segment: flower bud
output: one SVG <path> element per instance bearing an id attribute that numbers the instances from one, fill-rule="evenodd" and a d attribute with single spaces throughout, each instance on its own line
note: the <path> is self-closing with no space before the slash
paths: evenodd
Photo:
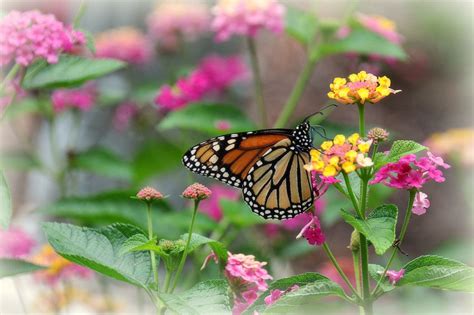
<path id="1" fill-rule="evenodd" d="M 368 133 L 368 138 L 372 140 L 373 140 L 374 143 L 378 143 L 383 142 L 387 140 L 389 136 L 389 132 L 382 128 L 376 127 L 377 128 L 372 128 Z"/>
<path id="2" fill-rule="evenodd" d="M 151 187 L 144 187 L 146 188 L 142 188 L 137 194 L 136 197 L 141 200 L 149 201 L 154 200 L 163 199 L 163 195 L 158 191 L 155 189 Z"/>
<path id="3" fill-rule="evenodd" d="M 186 188 L 182 193 L 182 197 L 189 199 L 199 200 L 207 199 L 211 194 L 211 190 L 207 188 L 207 187 L 203 185 L 198 183 L 194 183 Z"/>
<path id="4" fill-rule="evenodd" d="M 355 252 L 359 250 L 360 244 L 360 236 L 358 231 L 356 230 L 354 230 L 351 235 L 350 245 L 347 247 L 352 250 L 351 251 Z"/>

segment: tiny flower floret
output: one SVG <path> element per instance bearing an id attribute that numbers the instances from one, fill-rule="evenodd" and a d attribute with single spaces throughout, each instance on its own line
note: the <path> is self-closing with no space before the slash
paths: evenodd
<path id="1" fill-rule="evenodd" d="M 201 200 L 209 198 L 211 195 L 211 190 L 205 186 L 199 183 L 195 183 L 189 186 L 183 191 L 182 196 L 183 197 L 188 199 Z"/>
<path id="2" fill-rule="evenodd" d="M 417 215 L 422 215 L 426 213 L 427 208 L 431 207 L 430 206 L 430 202 L 428 199 L 428 195 L 422 192 L 417 192 L 415 196 L 415 199 L 413 204 L 412 213 L 416 214 Z"/>
<path id="3" fill-rule="evenodd" d="M 163 196 L 160 192 L 155 189 L 151 187 L 144 187 L 146 188 L 142 188 L 137 194 L 137 198 L 139 199 L 148 201 L 161 199 L 164 197 Z"/>
<path id="4" fill-rule="evenodd" d="M 388 270 L 386 273 L 387 278 L 388 276 L 389 282 L 393 285 L 394 285 L 403 277 L 405 273 L 405 269 L 400 269 L 399 271 L 393 270 Z M 380 270 L 379 274 L 383 274 L 382 270 L 381 272 Z"/>
<path id="5" fill-rule="evenodd" d="M 297 236 L 297 239 L 302 237 L 302 236 L 307 240 L 310 245 L 322 245 L 325 241 L 325 236 L 321 228 L 321 226 L 318 217 L 314 215 L 312 215 L 311 220 L 305 225 Z"/>
<path id="6" fill-rule="evenodd" d="M 347 78 L 336 77 L 330 85 L 331 91 L 327 94 L 329 98 L 334 99 L 343 104 L 365 104 L 365 102 L 376 103 L 391 94 L 396 94 L 402 90 L 394 90 L 390 88 L 391 81 L 387 76 L 379 77 L 365 71 L 361 71 L 357 74 L 352 74 Z"/>
<path id="7" fill-rule="evenodd" d="M 299 289 L 299 287 L 298 285 L 294 285 L 285 290 L 285 291 L 277 289 L 271 291 L 269 295 L 266 297 L 264 299 L 265 304 L 268 306 L 273 304 L 278 300 L 284 295 L 290 292 L 293 292 Z"/>

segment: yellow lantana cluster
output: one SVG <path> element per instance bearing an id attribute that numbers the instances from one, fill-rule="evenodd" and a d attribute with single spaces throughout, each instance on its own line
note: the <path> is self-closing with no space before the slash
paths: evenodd
<path id="1" fill-rule="evenodd" d="M 357 132 L 350 136 L 346 138 L 343 134 L 336 135 L 333 140 L 323 142 L 321 145 L 321 150 L 312 149 L 310 153 L 311 155 L 311 162 L 305 166 L 305 169 L 309 171 L 315 171 L 322 174 L 325 177 L 332 177 L 336 176 L 342 171 L 349 174 L 359 168 L 368 167 L 373 165 L 371 158 L 367 156 L 373 140 L 366 141 L 362 140 Z"/>
<path id="2" fill-rule="evenodd" d="M 387 76 L 379 77 L 365 71 L 361 71 L 357 74 L 353 74 L 349 75 L 348 79 L 339 77 L 336 77 L 330 87 L 331 91 L 327 94 L 329 98 L 334 99 L 343 104 L 354 104 L 358 103 L 363 104 L 366 102 L 374 103 L 378 102 L 390 94 L 396 94 L 402 90 L 394 90 L 390 88 L 391 81 Z"/>

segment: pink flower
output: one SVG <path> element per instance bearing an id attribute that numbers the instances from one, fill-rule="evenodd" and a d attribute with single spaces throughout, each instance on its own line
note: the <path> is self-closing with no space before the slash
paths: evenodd
<path id="1" fill-rule="evenodd" d="M 144 34 L 137 29 L 130 27 L 121 27 L 104 32 L 98 35 L 95 42 L 96 48 L 96 56 L 100 58 L 111 58 L 121 60 L 133 64 L 143 64 L 149 62 L 152 56 L 152 46 L 151 44 Z"/>
<path id="2" fill-rule="evenodd" d="M 404 275 L 406 270 L 402 269 L 398 271 L 392 270 L 388 270 L 386 274 L 386 275 L 389 279 L 389 282 L 393 285 L 395 285 Z M 381 271 L 380 273 L 382 273 Z"/>
<path id="3" fill-rule="evenodd" d="M 174 86 L 166 85 L 161 87 L 155 99 L 155 103 L 161 108 L 168 110 L 176 110 L 185 106 L 190 103 L 202 100 L 206 96 L 212 93 L 217 93 L 221 92 L 232 85 L 236 81 L 243 78 L 248 72 L 246 66 L 240 57 L 236 56 L 224 57 L 215 55 L 211 55 L 203 59 L 199 64 L 196 69 L 186 76 L 178 79 Z"/>
<path id="4" fill-rule="evenodd" d="M 293 286 L 284 291 L 277 289 L 271 291 L 270 295 L 266 296 L 264 300 L 265 304 L 268 306 L 273 304 L 285 294 L 289 292 L 293 292 L 299 289 L 299 286 L 297 285 L 293 285 Z"/>
<path id="5" fill-rule="evenodd" d="M 417 192 L 415 196 L 415 199 L 413 204 L 412 213 L 416 214 L 417 215 L 422 215 L 426 213 L 427 208 L 431 207 L 430 206 L 430 202 L 428 199 L 428 195 L 422 192 Z"/>
<path id="6" fill-rule="evenodd" d="M 266 280 L 271 280 L 272 278 L 264 268 L 267 262 L 262 262 L 256 261 L 254 255 L 233 254 L 229 252 L 228 255 L 228 259 L 224 273 L 235 295 L 234 302 L 233 314 L 239 314 L 255 301 L 258 298 L 259 292 L 265 291 L 268 287 Z"/>
<path id="7" fill-rule="evenodd" d="M 221 0 L 211 9 L 214 16 L 212 23 L 212 28 L 216 33 L 216 41 L 224 41 L 235 35 L 254 37 L 260 29 L 264 28 L 276 33 L 281 33 L 284 27 L 284 20 L 285 8 L 275 0 Z"/>
<path id="8" fill-rule="evenodd" d="M 205 186 L 201 184 L 197 183 L 194 183 L 186 188 L 182 193 L 182 197 L 189 199 L 199 200 L 203 200 L 209 198 L 211 195 L 211 190 Z"/>
<path id="9" fill-rule="evenodd" d="M 0 258 L 24 258 L 29 255 L 32 249 L 36 243 L 27 233 L 22 230 L 18 228 L 11 228 L 8 230 L 0 230 L 0 240 L 1 238 L 0 247 Z"/>
<path id="10" fill-rule="evenodd" d="M 428 157 L 433 163 L 446 169 L 451 168 L 449 167 L 451 166 L 446 163 L 444 161 L 442 157 L 438 157 L 433 154 L 432 153 L 428 151 L 427 154 Z"/>
<path id="11" fill-rule="evenodd" d="M 296 238 L 301 238 L 302 235 L 307 240 L 310 245 L 322 245 L 325 241 L 325 236 L 323 232 L 322 231 L 319 220 L 314 214 L 311 219 L 301 230 L 299 234 L 298 234 Z"/>
<path id="12" fill-rule="evenodd" d="M 397 32 L 395 23 L 392 21 L 382 16 L 358 14 L 357 17 L 358 21 L 367 29 L 383 37 L 389 41 L 395 44 L 401 44 L 404 38 Z"/>
<path id="13" fill-rule="evenodd" d="M 217 120 L 215 123 L 216 130 L 217 129 L 221 131 L 226 131 L 230 129 L 231 127 L 231 123 L 227 120 Z"/>
<path id="14" fill-rule="evenodd" d="M 207 7 L 202 4 L 183 1 L 184 2 L 169 2 L 159 3 L 153 12 L 147 18 L 148 31 L 152 38 L 156 40 L 163 49 L 170 50 L 177 50 L 181 40 L 190 41 L 197 39 L 202 34 L 206 32 L 210 29 L 210 15 Z"/>
<path id="15" fill-rule="evenodd" d="M 239 200 L 240 196 L 240 192 L 235 189 L 220 185 L 212 185 L 209 189 L 213 192 L 209 199 L 203 200 L 200 204 L 200 211 L 207 214 L 211 218 L 216 221 L 220 221 L 222 218 L 222 210 L 220 204 L 220 200 L 230 200 L 235 201 Z"/>
<path id="16" fill-rule="evenodd" d="M 23 66 L 27 66 L 37 59 L 43 59 L 50 63 L 56 63 L 61 52 L 69 52 L 73 50 L 76 45 L 83 45 L 85 42 L 85 37 L 83 33 L 74 30 L 56 19 L 54 15 L 48 14 L 43 14 L 35 10 L 23 12 L 12 11 L 4 17 L 0 23 L 0 65 L 6 65 L 13 61 Z"/>
<path id="17" fill-rule="evenodd" d="M 53 105 L 53 108 L 56 113 L 60 113 L 68 108 L 76 108 L 82 111 L 86 111 L 92 108 L 96 102 L 97 96 L 97 91 L 94 85 L 88 84 L 80 88 L 76 89 L 59 89 L 54 91 L 51 96 L 51 100 Z"/>
<path id="18" fill-rule="evenodd" d="M 138 105 L 134 102 L 130 101 L 126 101 L 118 106 L 114 113 L 113 122 L 114 128 L 119 131 L 123 131 L 129 127 L 130 123 L 131 120 L 137 115 L 138 111 Z"/>
<path id="19" fill-rule="evenodd" d="M 374 179 L 369 183 L 371 184 L 382 183 L 389 187 L 400 189 L 421 189 L 424 184 L 430 180 L 437 182 L 444 182 L 445 179 L 442 172 L 438 167 L 449 168 L 450 166 L 441 159 L 429 153 L 427 157 L 423 157 L 417 160 L 416 156 L 413 154 L 407 155 L 403 157 L 397 162 L 385 164 L 376 174 Z"/>
<path id="20" fill-rule="evenodd" d="M 165 197 L 160 192 L 155 189 L 151 187 L 144 187 L 146 188 L 142 188 L 137 194 L 136 197 L 139 199 L 148 201 L 153 200 L 163 199 Z"/>

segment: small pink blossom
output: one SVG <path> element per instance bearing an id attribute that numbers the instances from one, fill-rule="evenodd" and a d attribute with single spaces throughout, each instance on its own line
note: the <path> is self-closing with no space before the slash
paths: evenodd
<path id="1" fill-rule="evenodd" d="M 231 127 L 231 123 L 227 120 L 217 120 L 215 123 L 216 130 L 217 129 L 221 131 L 226 131 L 230 129 Z"/>
<path id="2" fill-rule="evenodd" d="M 138 113 L 138 105 L 134 102 L 130 101 L 126 101 L 118 106 L 114 113 L 113 122 L 114 128 L 119 131 L 123 131 L 129 127 L 131 121 Z"/>
<path id="3" fill-rule="evenodd" d="M 94 85 L 90 84 L 86 84 L 86 85 L 80 88 L 74 89 L 59 89 L 54 91 L 51 96 L 52 105 L 55 112 L 59 113 L 69 108 L 75 108 L 84 111 L 90 110 L 96 103 L 97 97 L 97 91 Z"/>
<path id="4" fill-rule="evenodd" d="M 272 290 L 270 294 L 264 299 L 265 304 L 268 306 L 273 304 L 285 294 L 291 292 L 293 292 L 299 289 L 299 286 L 297 285 L 293 285 L 293 286 L 284 291 L 278 289 Z"/>
<path id="5" fill-rule="evenodd" d="M 400 269 L 399 271 L 392 270 L 388 270 L 386 274 L 386 275 L 389 279 L 389 282 L 393 285 L 394 285 L 404 276 L 405 272 L 405 270 L 404 269 Z M 379 273 L 383 273 L 382 271 Z"/>
<path id="6" fill-rule="evenodd" d="M 32 249 L 36 244 L 33 238 L 21 229 L 17 228 L 11 228 L 8 230 L 0 230 L 0 258 L 23 258 L 27 257 L 30 253 Z"/>
<path id="7" fill-rule="evenodd" d="M 207 6 L 199 3 L 180 1 L 168 1 L 164 2 L 160 2 L 155 9 L 147 18 L 148 31 L 152 38 L 157 41 L 161 48 L 168 50 L 176 50 L 179 46 L 181 41 L 191 41 L 196 39 L 201 35 L 210 29 L 210 15 Z"/>
<path id="8" fill-rule="evenodd" d="M 207 214 L 211 218 L 216 221 L 220 221 L 222 218 L 222 209 L 220 203 L 221 200 L 226 200 L 237 201 L 240 197 L 240 193 L 235 189 L 231 188 L 221 185 L 212 185 L 209 189 L 213 192 L 209 199 L 203 200 L 200 204 L 200 211 Z"/>
<path id="9" fill-rule="evenodd" d="M 401 44 L 404 38 L 397 32 L 395 23 L 392 21 L 382 16 L 358 14 L 357 17 L 358 21 L 367 29 L 383 37 L 389 41 L 395 44 Z"/>
<path id="10" fill-rule="evenodd" d="M 112 29 L 99 34 L 96 38 L 96 56 L 100 58 L 111 58 L 121 60 L 133 64 L 144 64 L 151 60 L 153 54 L 152 45 L 144 34 L 137 29 L 130 27 L 122 27 L 120 28 Z"/>
<path id="11" fill-rule="evenodd" d="M 148 201 L 153 200 L 163 199 L 165 197 L 160 192 L 155 189 L 151 187 L 144 187 L 137 193 L 136 197 L 139 199 Z"/>
<path id="12" fill-rule="evenodd" d="M 438 157 L 436 156 L 432 153 L 428 151 L 427 154 L 428 158 L 434 163 L 439 166 L 444 168 L 447 169 L 451 167 L 449 164 L 445 163 L 442 157 Z"/>
<path id="13" fill-rule="evenodd" d="M 260 29 L 267 29 L 277 34 L 281 33 L 284 27 L 285 7 L 275 0 L 219 0 L 216 5 L 211 9 L 214 16 L 212 23 L 212 28 L 216 33 L 216 41 L 223 41 L 227 40 L 234 35 L 254 37 Z"/>
<path id="14" fill-rule="evenodd" d="M 211 190 L 205 186 L 199 183 L 194 183 L 186 188 L 182 193 L 182 197 L 189 199 L 199 200 L 203 200 L 209 198 L 211 195 Z"/>
<path id="15" fill-rule="evenodd" d="M 86 42 L 84 34 L 71 28 L 58 21 L 54 15 L 48 14 L 44 14 L 35 10 L 23 12 L 12 11 L 2 18 L 0 25 L 0 65 L 6 65 L 13 61 L 23 66 L 27 66 L 37 59 L 43 59 L 50 63 L 57 63 L 61 52 L 71 52 L 78 45 L 82 45 Z"/>
<path id="16" fill-rule="evenodd" d="M 300 238 L 303 236 L 307 240 L 310 245 L 322 245 L 325 241 L 325 236 L 321 228 L 319 220 L 317 216 L 313 215 L 310 221 L 302 228 L 300 232 L 297 236 L 296 239 Z"/>
<path id="17" fill-rule="evenodd" d="M 413 204 L 412 213 L 416 214 L 417 215 L 422 215 L 426 213 L 427 208 L 431 207 L 430 206 L 430 202 L 428 199 L 428 195 L 422 192 L 417 192 L 415 196 L 415 199 Z"/>

